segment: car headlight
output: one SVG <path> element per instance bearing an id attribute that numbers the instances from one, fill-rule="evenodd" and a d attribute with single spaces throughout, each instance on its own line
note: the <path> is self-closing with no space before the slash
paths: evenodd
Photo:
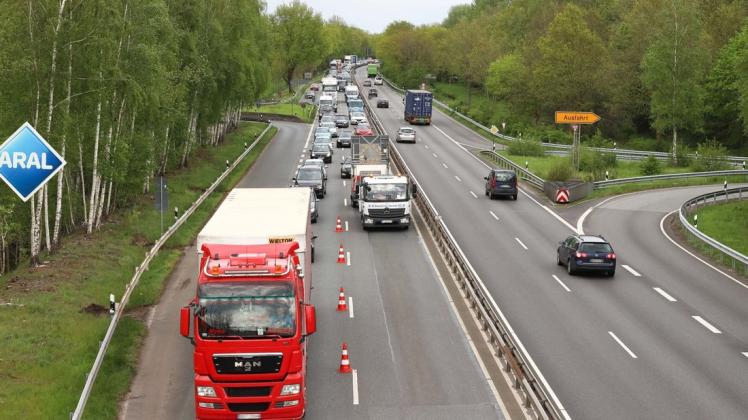
<path id="1" fill-rule="evenodd" d="M 216 397 L 216 394 L 214 388 L 209 386 L 197 386 L 197 393 L 199 397 Z"/>
<path id="2" fill-rule="evenodd" d="M 280 395 L 282 396 L 299 394 L 300 390 L 300 384 L 287 384 L 289 385 L 284 385 L 281 391 Z"/>

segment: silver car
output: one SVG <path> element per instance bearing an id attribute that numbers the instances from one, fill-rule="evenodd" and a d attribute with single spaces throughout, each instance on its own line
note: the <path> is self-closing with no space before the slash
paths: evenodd
<path id="1" fill-rule="evenodd" d="M 303 162 L 302 166 L 317 166 L 321 168 L 325 181 L 327 178 L 326 167 L 327 167 L 322 159 L 307 159 Z"/>
<path id="2" fill-rule="evenodd" d="M 416 143 L 416 133 L 414 128 L 408 127 L 402 127 L 398 130 L 396 138 L 396 142 L 407 142 Z"/>

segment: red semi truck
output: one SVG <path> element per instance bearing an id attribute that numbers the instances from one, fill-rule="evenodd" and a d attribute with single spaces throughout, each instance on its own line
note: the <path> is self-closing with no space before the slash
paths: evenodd
<path id="1" fill-rule="evenodd" d="M 191 339 L 194 345 L 194 375 L 196 419 L 299 419 L 305 414 L 306 398 L 306 338 L 316 331 L 315 307 L 310 304 L 311 276 L 311 261 L 310 193 L 307 188 L 277 188 L 273 189 L 236 189 L 231 192 L 197 237 L 199 267 L 196 298 L 180 312 L 180 334 Z"/>

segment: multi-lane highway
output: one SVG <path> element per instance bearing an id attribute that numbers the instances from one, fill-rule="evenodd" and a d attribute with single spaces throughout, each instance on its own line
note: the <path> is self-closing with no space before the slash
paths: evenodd
<path id="1" fill-rule="evenodd" d="M 710 187 L 644 193 L 612 199 L 590 213 L 584 224 L 584 231 L 606 235 L 617 251 L 619 268 L 615 277 L 570 276 L 554 262 L 557 243 L 576 230 L 576 220 L 565 220 L 528 194 L 522 193 L 517 201 L 503 200 L 490 201 L 483 195 L 488 166 L 469 151 L 472 147 L 489 148 L 485 140 L 435 109 L 432 126 L 417 127 L 418 143 L 395 145 L 505 315 L 572 419 L 629 419 L 633 418 L 682 419 L 745 419 L 748 412 L 748 310 L 748 291 L 743 283 L 729 279 L 676 247 L 660 231 L 660 219 L 689 197 L 697 195 Z M 390 109 L 374 109 L 389 133 L 404 125 L 402 96 L 388 87 L 379 87 L 379 96 L 390 100 Z"/>
<path id="2" fill-rule="evenodd" d="M 317 308 L 318 331 L 311 339 L 309 355 L 307 419 L 397 419 L 452 419 L 458 417 L 477 419 L 503 418 L 500 404 L 453 311 L 443 285 L 416 230 L 384 232 L 364 232 L 359 223 L 356 211 L 344 202 L 350 190 L 349 182 L 340 178 L 338 161 L 347 150 L 336 149 L 333 162 L 328 169 L 328 195 L 319 202 L 320 216 L 312 230 L 317 234 L 312 299 Z M 194 418 L 192 371 L 192 345 L 178 333 L 178 311 L 194 294 L 196 258 L 194 249 L 188 248 L 171 277 L 161 300 L 153 310 L 137 375 L 119 416 L 125 419 L 161 418 Z M 309 146 L 310 125 L 276 122 L 280 131 L 239 185 L 243 187 L 281 187 L 290 185 L 291 178 Z M 347 342 L 355 375 L 338 373 L 342 342 Z M 349 301 L 349 312 L 336 312 L 338 287 L 344 287 Z M 345 265 L 336 262 L 339 244 L 344 246 L 347 257 Z M 335 233 L 336 216 L 342 219 L 345 232 Z"/>

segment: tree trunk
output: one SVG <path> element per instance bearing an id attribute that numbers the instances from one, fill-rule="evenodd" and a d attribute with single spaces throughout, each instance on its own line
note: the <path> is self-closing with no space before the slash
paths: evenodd
<path id="1" fill-rule="evenodd" d="M 87 203 L 85 181 L 85 177 L 83 163 L 82 142 L 79 134 L 78 140 L 79 160 L 79 171 L 81 187 L 81 192 L 83 208 L 83 221 L 86 226 L 88 223 L 88 216 Z"/>
<path id="2" fill-rule="evenodd" d="M 98 159 L 101 119 L 101 99 L 99 99 L 97 106 L 95 137 L 94 148 L 92 182 L 90 198 L 90 202 L 88 210 L 87 229 L 87 234 L 91 234 L 95 223 L 96 200 L 98 196 L 99 186 Z M 100 80 L 104 78 L 99 72 Z"/>
<path id="3" fill-rule="evenodd" d="M 46 248 L 49 252 L 51 249 L 51 243 L 49 217 L 49 207 L 48 203 L 49 203 L 48 197 L 49 197 L 48 189 L 48 185 L 45 185 L 42 189 L 43 200 L 44 206 L 44 216 L 45 238 L 45 242 Z"/>

